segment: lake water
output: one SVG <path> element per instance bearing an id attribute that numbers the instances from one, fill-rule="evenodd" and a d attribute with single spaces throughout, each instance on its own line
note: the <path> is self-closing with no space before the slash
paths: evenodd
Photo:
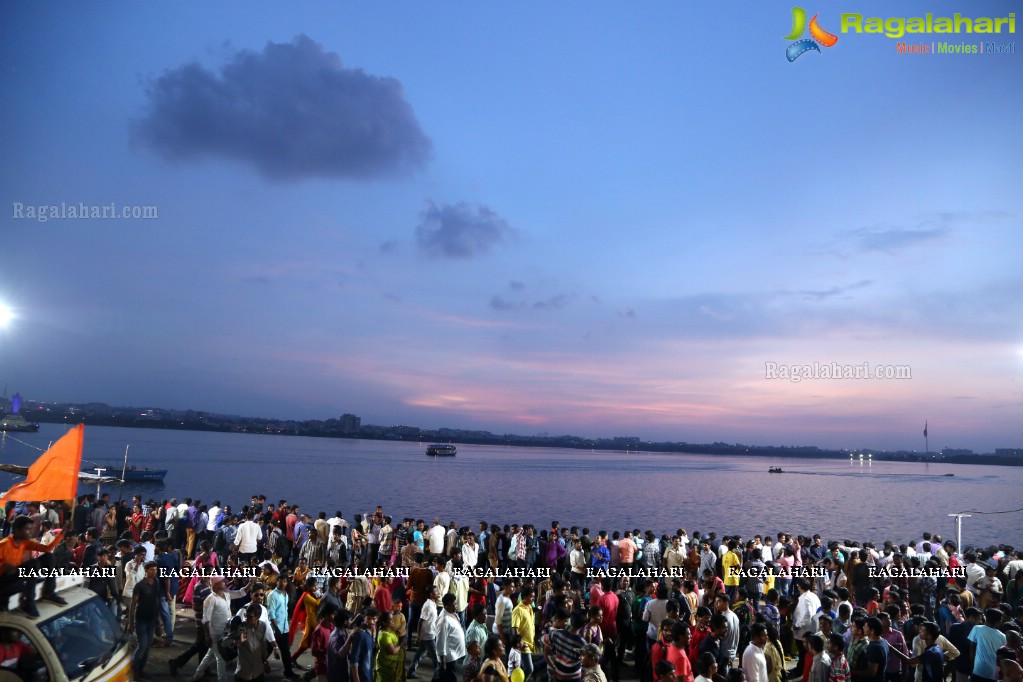
<path id="1" fill-rule="evenodd" d="M 136 429 L 87 426 L 82 468 L 97 460 L 120 462 L 129 443 L 131 464 L 169 469 L 164 485 L 125 485 L 122 493 L 159 499 L 197 497 L 208 503 L 217 498 L 237 509 L 255 493 L 265 494 L 272 503 L 283 497 L 310 513 L 343 511 L 347 519 L 382 504 L 386 513 L 475 526 L 481 519 L 502 524 L 529 522 L 544 529 L 552 519 L 597 530 L 650 529 L 660 534 L 682 527 L 690 531 L 751 534 L 784 530 L 798 534 L 820 533 L 824 538 L 908 542 L 927 530 L 954 539 L 953 512 L 1010 510 L 1022 506 L 1023 467 L 880 462 L 869 465 L 842 461 L 649 453 L 593 452 L 576 450 L 459 445 L 456 458 L 428 458 L 421 443 Z M 1007 514 L 977 514 L 963 521 L 963 544 L 1003 543 L 1023 547 L 1023 512 Z M 0 437 L 0 462 L 28 465 L 40 454 L 17 440 L 42 448 L 65 433 L 66 426 L 44 424 L 39 433 Z M 0 472 L 2 490 L 19 479 Z M 783 466 L 785 474 L 768 474 L 771 465 Z M 104 487 L 116 500 L 119 487 Z M 80 484 L 79 493 L 94 491 L 94 487 Z"/>

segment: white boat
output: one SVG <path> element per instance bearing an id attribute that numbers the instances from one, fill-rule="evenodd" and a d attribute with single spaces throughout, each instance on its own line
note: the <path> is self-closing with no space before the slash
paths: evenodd
<path id="1" fill-rule="evenodd" d="M 427 447 L 426 452 L 427 456 L 440 457 L 456 456 L 457 449 L 455 445 L 451 444 L 432 444 Z"/>

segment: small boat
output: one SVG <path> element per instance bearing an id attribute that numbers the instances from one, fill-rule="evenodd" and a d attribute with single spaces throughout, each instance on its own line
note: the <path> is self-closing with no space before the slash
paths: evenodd
<path id="1" fill-rule="evenodd" d="M 769 468 L 769 473 L 784 473 L 782 468 L 780 467 L 773 467 Z"/>
<path id="2" fill-rule="evenodd" d="M 120 479 L 114 476 L 101 476 L 91 472 L 81 471 L 78 476 L 78 481 L 86 483 L 121 483 Z M 0 471 L 22 476 L 27 476 L 29 467 L 25 466 L 2 463 L 0 466 Z"/>
<path id="3" fill-rule="evenodd" d="M 123 472 L 123 481 L 127 483 L 162 483 L 168 471 L 164 470 L 146 468 L 141 468 L 134 465 L 129 465 L 125 467 L 121 464 L 101 464 L 90 468 L 95 469 L 104 469 L 108 476 L 112 476 L 119 481 Z"/>
<path id="4" fill-rule="evenodd" d="M 21 414 L 16 413 L 0 416 L 0 432 L 39 432 L 40 424 L 28 422 Z"/>
<path id="5" fill-rule="evenodd" d="M 455 445 L 451 444 L 430 444 L 426 450 L 426 455 L 434 457 L 451 457 L 456 455 L 457 449 Z"/>
<path id="6" fill-rule="evenodd" d="M 168 470 L 163 470 L 151 469 L 147 467 L 142 468 L 132 465 L 123 470 L 123 480 L 126 482 L 163 482 Z M 116 467 L 114 471 L 116 475 Z"/>
<path id="7" fill-rule="evenodd" d="M 943 475 L 946 477 L 954 477 L 955 474 L 953 473 L 947 473 Z"/>

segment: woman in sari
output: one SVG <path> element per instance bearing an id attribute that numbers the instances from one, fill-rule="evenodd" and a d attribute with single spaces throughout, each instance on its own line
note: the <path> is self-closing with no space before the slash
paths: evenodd
<path id="1" fill-rule="evenodd" d="M 204 540 L 200 544 L 199 551 L 192 566 L 193 570 L 193 574 L 186 588 L 182 597 L 182 602 L 188 604 L 192 604 L 194 591 L 201 579 L 203 573 L 210 574 L 217 566 L 217 554 L 211 551 L 211 546 L 209 542 Z"/>
<path id="2" fill-rule="evenodd" d="M 400 640 L 392 626 L 393 622 L 391 612 L 381 612 L 378 621 L 376 664 L 374 682 L 402 682 L 404 670 L 404 653 L 400 645 Z"/>
<path id="3" fill-rule="evenodd" d="M 144 517 L 140 505 L 134 505 L 132 513 L 129 519 L 129 529 L 131 533 L 133 541 L 136 544 L 140 543 L 141 539 L 141 535 L 143 528 Z"/>
<path id="4" fill-rule="evenodd" d="M 110 505 L 108 508 L 103 520 L 103 526 L 101 530 L 101 541 L 108 546 L 114 544 L 117 539 L 117 523 L 116 510 L 114 505 Z"/>
<path id="5" fill-rule="evenodd" d="M 484 682 L 509 682 L 508 670 L 503 660 L 505 655 L 505 647 L 499 635 L 491 633 L 484 646 L 485 659 L 480 668 L 477 678 Z"/>
<path id="6" fill-rule="evenodd" d="M 154 533 L 161 527 L 160 512 L 161 514 L 162 507 L 154 504 L 152 507 L 143 524 L 143 531 L 147 532 Z"/>
<path id="7" fill-rule="evenodd" d="M 312 635 L 318 625 L 317 610 L 320 601 L 317 595 L 317 583 L 315 578 L 309 577 L 305 582 L 303 591 L 299 597 L 294 610 L 289 630 L 290 644 L 294 641 L 295 635 L 299 628 L 304 628 L 299 648 L 292 656 L 292 665 L 300 669 L 304 668 L 297 663 L 297 659 L 310 647 Z"/>

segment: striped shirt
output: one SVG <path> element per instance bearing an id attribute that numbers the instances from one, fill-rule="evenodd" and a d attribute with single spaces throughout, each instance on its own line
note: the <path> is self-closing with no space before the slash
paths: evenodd
<path id="1" fill-rule="evenodd" d="M 579 680 L 582 676 L 582 667 L 581 656 L 585 642 L 579 634 L 572 634 L 568 629 L 551 629 L 544 639 L 549 648 L 554 665 L 553 672 L 554 680 Z"/>
<path id="2" fill-rule="evenodd" d="M 850 675 L 849 665 L 845 655 L 841 654 L 832 657 L 830 670 L 828 678 L 828 682 L 848 682 Z"/>

